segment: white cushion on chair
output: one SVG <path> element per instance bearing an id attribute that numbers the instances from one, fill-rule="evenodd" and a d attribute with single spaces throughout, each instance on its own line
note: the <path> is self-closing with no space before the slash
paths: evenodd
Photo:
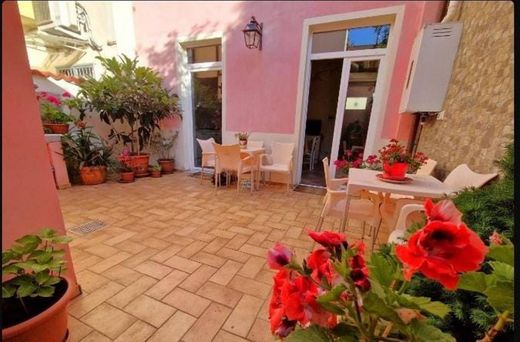
<path id="1" fill-rule="evenodd" d="M 289 165 L 285 164 L 273 164 L 269 165 L 261 165 L 260 170 L 263 171 L 282 172 L 289 172 Z"/>
<path id="2" fill-rule="evenodd" d="M 211 138 L 206 140 L 196 139 L 200 145 L 202 152 L 215 152 L 215 150 L 213 146 L 213 143 L 215 143 L 215 141 L 213 137 Z"/>

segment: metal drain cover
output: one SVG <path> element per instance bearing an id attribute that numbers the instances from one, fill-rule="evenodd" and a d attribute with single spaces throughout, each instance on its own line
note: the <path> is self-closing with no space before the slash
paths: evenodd
<path id="1" fill-rule="evenodd" d="M 68 230 L 72 232 L 81 235 L 85 235 L 103 228 L 106 227 L 106 223 L 100 220 L 94 220 L 84 224 L 73 227 Z"/>

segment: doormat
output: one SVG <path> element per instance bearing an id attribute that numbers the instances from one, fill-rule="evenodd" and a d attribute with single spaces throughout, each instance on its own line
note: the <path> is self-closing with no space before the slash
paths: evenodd
<path id="1" fill-rule="evenodd" d="M 107 226 L 107 224 L 102 221 L 98 220 L 94 220 L 81 225 L 76 226 L 69 229 L 69 231 L 80 235 L 86 235 L 90 233 L 101 229 Z"/>
<path id="2" fill-rule="evenodd" d="M 327 192 L 326 188 L 309 186 L 303 185 L 297 185 L 294 189 L 294 191 L 318 195 L 322 196 L 326 194 Z"/>

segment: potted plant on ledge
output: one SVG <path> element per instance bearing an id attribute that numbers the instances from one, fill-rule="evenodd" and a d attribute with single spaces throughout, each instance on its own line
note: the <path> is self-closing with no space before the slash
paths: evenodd
<path id="1" fill-rule="evenodd" d="M 148 67 L 138 66 L 138 60 L 123 55 L 119 59 L 98 57 L 106 72 L 99 80 L 89 79 L 82 83 L 79 94 L 85 97 L 91 107 L 99 113 L 100 119 L 111 127 L 109 137 L 119 143 L 130 146 L 131 151 L 127 165 L 134 169 L 136 177 L 148 176 L 149 154 L 142 151 L 149 146 L 151 138 L 156 129 L 160 129 L 159 124 L 162 120 L 180 115 L 177 105 L 177 98 L 169 93 L 162 85 L 163 80 L 155 71 Z"/>
<path id="2" fill-rule="evenodd" d="M 104 183 L 107 177 L 107 167 L 112 166 L 111 154 L 112 156 L 112 148 L 105 145 L 99 136 L 92 132 L 92 127 L 87 127 L 84 122 L 80 121 L 76 123 L 76 130 L 71 130 L 71 132 L 66 134 L 62 137 L 64 157 L 67 163 L 72 170 L 77 173 L 79 170 L 79 175 L 81 180 L 84 185 L 94 185 Z"/>
<path id="3" fill-rule="evenodd" d="M 154 165 L 150 167 L 151 177 L 154 178 L 160 178 L 161 176 L 161 166 L 159 165 Z"/>
<path id="4" fill-rule="evenodd" d="M 64 258 L 64 250 L 56 247 L 70 242 L 71 238 L 64 236 L 58 236 L 55 231 L 49 228 L 45 228 L 37 235 L 27 235 L 17 240 L 13 246 L 2 253 L 2 314 L 3 318 L 2 329 L 2 341 L 23 341 L 27 342 L 46 341 L 65 341 L 68 335 L 67 322 L 68 322 L 67 307 L 73 293 L 72 282 L 63 274 L 66 270 Z"/>
<path id="5" fill-rule="evenodd" d="M 65 103 L 57 97 L 52 95 L 51 95 L 46 92 L 38 92 L 37 97 L 40 107 L 41 118 L 43 123 L 44 128 L 49 130 L 55 134 L 66 134 L 69 130 L 69 123 L 74 121 L 73 117 L 65 113 L 61 110 L 61 106 Z M 70 97 L 70 94 L 65 93 L 61 96 Z"/>
<path id="6" fill-rule="evenodd" d="M 130 183 L 134 182 L 135 178 L 135 170 L 131 167 L 128 164 L 130 158 L 128 149 L 124 148 L 118 157 L 119 164 L 119 168 L 118 169 L 120 174 L 120 178 L 119 182 L 122 183 Z"/>
<path id="7" fill-rule="evenodd" d="M 247 147 L 247 143 L 249 135 L 249 133 L 247 132 L 239 132 L 235 134 L 235 136 L 239 141 L 239 145 L 240 143 L 241 148 L 245 148 Z"/>

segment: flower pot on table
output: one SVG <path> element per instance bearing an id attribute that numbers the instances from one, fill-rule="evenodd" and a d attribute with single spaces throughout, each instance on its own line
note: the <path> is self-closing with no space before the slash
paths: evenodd
<path id="1" fill-rule="evenodd" d="M 397 162 L 399 163 L 392 163 L 394 164 L 387 163 L 383 163 L 383 177 L 389 179 L 398 180 L 402 180 L 406 178 L 406 173 L 408 169 L 409 164 L 407 163 L 403 163 Z"/>

